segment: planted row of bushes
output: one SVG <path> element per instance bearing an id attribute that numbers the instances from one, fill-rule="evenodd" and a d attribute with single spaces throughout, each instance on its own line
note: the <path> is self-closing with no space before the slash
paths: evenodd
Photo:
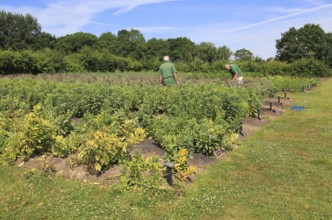
<path id="1" fill-rule="evenodd" d="M 14 112 L 14 117 L 8 111 L 0 113 L 0 137 L 2 141 L 0 148 L 0 164 L 12 164 L 19 156 L 25 160 L 35 156 L 46 154 L 59 157 L 66 157 L 71 156 L 70 161 L 73 166 L 81 164 L 85 164 L 89 172 L 93 174 L 99 173 L 110 165 L 115 164 L 122 160 L 126 157 L 126 150 L 129 144 L 141 142 L 145 137 L 144 129 L 140 128 L 135 120 L 128 120 L 122 121 L 114 116 L 111 121 L 117 125 L 109 128 L 105 126 L 93 128 L 87 126 L 87 121 L 80 126 L 78 124 L 73 131 L 65 136 L 58 133 L 56 122 L 49 118 L 42 109 L 43 105 L 37 104 L 30 113 L 26 114 L 18 110 Z M 90 123 L 96 122 L 93 119 Z"/>
<path id="2" fill-rule="evenodd" d="M 90 173 L 97 174 L 114 164 L 122 164 L 124 173 L 121 179 L 126 188 L 137 187 L 146 187 L 155 190 L 161 185 L 163 169 L 160 165 L 161 161 L 155 157 L 146 160 L 140 155 L 129 156 L 127 152 L 128 145 L 140 142 L 147 137 L 157 140 L 166 152 L 165 159 L 175 164 L 175 176 L 182 180 L 195 172 L 195 168 L 187 165 L 186 160 L 194 152 L 199 152 L 211 156 L 216 149 L 227 150 L 231 148 L 232 143 L 236 140 L 241 121 L 247 116 L 255 114 L 265 95 L 273 92 L 269 86 L 255 88 L 260 83 L 256 80 L 250 88 L 234 87 L 227 87 L 217 84 L 184 85 L 173 87 L 163 87 L 147 85 L 143 86 L 137 85 L 130 86 L 116 85 L 111 86 L 107 83 L 98 82 L 90 83 L 71 80 L 56 81 L 40 79 L 26 76 L 17 78 L 7 77 L 0 78 L 0 164 L 11 164 L 19 157 L 26 159 L 45 154 L 58 157 L 69 157 L 72 165 L 85 164 Z M 279 89 L 283 85 L 282 81 L 284 77 L 280 77 Z M 267 85 L 269 81 L 265 80 L 262 84 Z"/>
<path id="3" fill-rule="evenodd" d="M 109 134 L 117 134 L 118 138 L 126 137 L 126 143 L 130 143 L 128 137 L 142 137 L 146 135 L 157 140 L 171 157 L 181 149 L 186 148 L 190 153 L 199 152 L 209 155 L 218 147 L 226 149 L 230 147 L 242 119 L 253 114 L 261 102 L 261 98 L 252 90 L 231 87 L 200 85 L 194 86 L 186 85 L 177 87 L 139 86 L 109 86 L 101 83 L 91 84 L 76 82 L 59 82 L 28 79 L 15 79 L 3 78 L 0 82 L 0 94 L 2 98 L 0 102 L 0 112 L 4 112 L 4 117 L 13 117 L 20 121 L 26 121 L 25 117 L 33 112 L 37 112 L 40 120 L 50 125 L 51 137 L 59 136 L 69 140 L 63 141 L 59 137 L 55 139 L 64 144 L 73 142 L 88 148 L 81 136 L 95 138 L 100 134 L 105 138 Z M 8 120 L 2 120 L 5 124 L 3 128 L 7 133 L 5 140 L 9 140 L 10 134 L 19 128 L 14 123 L 6 124 Z M 80 151 L 76 148 L 66 147 L 57 147 L 62 153 L 57 152 L 58 155 L 67 156 L 74 151 Z M 35 155 L 34 150 L 28 150 L 31 153 L 21 152 L 21 156 L 28 157 Z M 75 141 L 70 138 L 79 139 Z"/>

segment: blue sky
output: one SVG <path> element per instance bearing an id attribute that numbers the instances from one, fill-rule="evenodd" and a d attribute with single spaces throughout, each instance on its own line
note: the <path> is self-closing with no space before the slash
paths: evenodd
<path id="1" fill-rule="evenodd" d="M 138 29 L 144 35 L 147 40 L 154 37 L 164 39 L 180 37 L 187 37 L 198 44 L 202 42 L 213 42 L 217 47 L 225 45 L 233 51 L 244 48 L 250 50 L 257 56 L 264 58 L 274 57 L 276 53 L 275 41 L 281 38 L 281 33 L 287 32 L 290 27 L 299 28 L 308 23 L 319 24 L 327 32 L 332 32 L 332 0 L 212 0 L 82 0 L 0 0 L 0 9 L 9 12 L 24 14 L 28 13 L 35 17 L 42 26 L 42 30 L 58 37 L 82 31 L 94 34 L 98 37 L 101 33 L 110 32 L 116 33 L 123 29 Z"/>

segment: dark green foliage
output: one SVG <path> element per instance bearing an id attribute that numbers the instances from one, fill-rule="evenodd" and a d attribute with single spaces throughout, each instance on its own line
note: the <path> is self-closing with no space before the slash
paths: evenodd
<path id="1" fill-rule="evenodd" d="M 258 72 L 263 74 L 266 75 L 268 71 L 267 62 L 262 61 L 256 62 L 249 60 L 245 60 L 239 59 L 234 62 L 239 65 L 242 71 L 247 72 Z"/>
<path id="2" fill-rule="evenodd" d="M 87 46 L 93 46 L 95 42 L 96 44 L 97 38 L 95 35 L 88 33 L 78 32 L 76 33 L 67 35 L 58 39 L 57 40 L 55 47 L 58 50 L 68 54 L 69 53 L 75 53 L 79 51 L 83 48 Z"/>
<path id="3" fill-rule="evenodd" d="M 158 59 L 157 60 L 159 64 L 162 60 L 162 57 L 170 53 L 170 46 L 168 42 L 162 39 L 160 39 L 152 38 L 146 42 L 146 46 L 147 50 L 145 55 L 145 59 L 150 60 Z"/>
<path id="4" fill-rule="evenodd" d="M 145 48 L 145 39 L 142 33 L 139 31 L 135 29 L 131 29 L 130 31 L 124 30 L 122 30 L 118 31 L 118 35 L 117 37 L 115 50 L 115 54 L 122 57 L 135 59 L 136 60 L 140 60 L 144 58 Z"/>
<path id="5" fill-rule="evenodd" d="M 322 61 L 316 60 L 312 58 L 303 58 L 290 63 L 283 62 L 277 61 L 271 61 L 267 62 L 263 61 L 255 62 L 251 61 L 245 61 L 241 62 L 237 61 L 236 62 L 244 73 L 245 76 L 259 76 L 280 75 L 284 75 L 302 77 L 324 77 L 332 75 L 327 65 Z M 259 73 L 261 74 L 251 75 L 251 73 Z"/>
<path id="6" fill-rule="evenodd" d="M 18 51 L 14 51 L 8 50 L 4 51 L 0 51 L 0 74 L 26 73 L 30 73 L 34 74 L 41 73 L 54 73 L 63 71 L 65 68 L 65 62 L 61 53 L 47 49 L 43 51 L 36 51 L 34 52 L 30 50 Z"/>
<path id="7" fill-rule="evenodd" d="M 33 38 L 32 45 L 32 49 L 36 51 L 37 50 L 41 50 L 45 48 L 54 49 L 54 46 L 56 41 L 56 37 L 51 35 L 51 34 L 45 32 L 41 32 Z"/>
<path id="8" fill-rule="evenodd" d="M 322 53 L 323 58 L 322 56 L 322 58 L 329 67 L 332 67 L 332 33 L 327 33 L 327 45 L 323 48 Z"/>
<path id="9" fill-rule="evenodd" d="M 15 61 L 17 58 L 15 57 L 16 53 L 6 50 L 8 51 L 1 51 L 0 54 L 0 72 L 1 74 L 8 73 L 12 73 L 10 74 L 16 73 L 16 68 Z"/>
<path id="10" fill-rule="evenodd" d="M 0 49 L 5 50 L 9 49 L 18 50 L 23 50 L 33 48 L 34 43 L 34 39 L 39 36 L 40 36 L 41 32 L 41 27 L 37 20 L 29 14 L 24 15 L 11 13 L 10 12 L 0 11 L 0 25 L 1 29 L 0 34 Z"/>
<path id="11" fill-rule="evenodd" d="M 288 67 L 290 65 L 284 62 L 276 61 L 270 61 L 265 63 L 266 69 L 265 67 L 266 74 L 271 75 L 287 75 Z"/>
<path id="12" fill-rule="evenodd" d="M 320 61 L 312 59 L 301 59 L 296 61 L 290 65 L 287 72 L 291 75 L 301 77 L 324 77 L 332 75 L 329 71 L 328 66 L 324 63 Z"/>
<path id="13" fill-rule="evenodd" d="M 218 48 L 217 50 L 217 54 L 216 61 L 225 60 L 229 60 L 232 54 L 233 54 L 231 50 L 226 46 L 225 45 L 223 46 Z"/>
<path id="14" fill-rule="evenodd" d="M 202 62 L 206 62 L 210 63 L 214 61 L 217 53 L 217 49 L 214 45 L 213 43 L 206 42 L 202 42 L 197 46 L 198 48 L 198 53 L 200 60 L 204 61 Z"/>
<path id="15" fill-rule="evenodd" d="M 250 51 L 244 48 L 237 50 L 234 54 L 236 60 L 243 61 L 252 61 L 254 58 L 253 53 Z"/>
<path id="16" fill-rule="evenodd" d="M 277 58 L 282 61 L 290 63 L 304 58 L 315 59 L 324 62 L 331 67 L 332 63 L 330 62 L 331 58 L 331 54 L 330 49 L 332 45 L 330 34 L 325 33 L 323 29 L 319 25 L 311 24 L 307 24 L 302 27 L 298 29 L 293 28 L 295 27 L 290 28 L 287 32 L 283 33 L 281 38 L 276 41 L 277 54 Z"/>
<path id="17" fill-rule="evenodd" d="M 195 49 L 195 43 L 193 42 L 189 39 L 185 37 L 177 37 L 179 38 L 172 39 L 168 39 L 167 41 L 169 45 L 169 49 L 170 51 L 168 55 L 171 57 L 173 61 L 179 61 L 190 62 L 193 60 L 193 56 Z"/>
<path id="18" fill-rule="evenodd" d="M 111 53 L 115 53 L 117 41 L 117 36 L 110 32 L 106 32 L 106 33 L 101 34 L 97 41 L 94 45 L 94 49 L 97 50 L 106 50 L 110 52 Z"/>

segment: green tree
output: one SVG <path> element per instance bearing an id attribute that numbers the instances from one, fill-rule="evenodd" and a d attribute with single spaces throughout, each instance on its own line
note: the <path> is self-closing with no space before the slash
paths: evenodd
<path id="1" fill-rule="evenodd" d="M 233 53 L 232 52 L 228 47 L 224 45 L 224 46 L 217 48 L 217 60 L 229 60 Z"/>
<path id="2" fill-rule="evenodd" d="M 145 39 L 142 33 L 139 31 L 135 29 L 131 29 L 130 31 L 126 30 L 122 30 L 118 31 L 117 41 L 116 54 L 123 57 L 129 57 L 138 60 L 140 60 L 144 58 L 145 48 Z"/>
<path id="3" fill-rule="evenodd" d="M 33 38 L 32 42 L 31 47 L 33 50 L 38 50 L 46 48 L 53 49 L 56 42 L 56 37 L 51 35 L 51 34 L 45 32 L 41 32 Z"/>
<path id="4" fill-rule="evenodd" d="M 169 44 L 168 41 L 161 39 L 152 38 L 145 43 L 146 50 L 144 58 L 144 62 L 142 62 L 144 66 L 144 69 L 157 71 L 162 61 L 162 57 L 170 54 Z"/>
<path id="5" fill-rule="evenodd" d="M 0 11 L 0 48 L 4 50 L 8 49 L 19 50 L 30 49 L 34 39 L 37 36 L 41 33 L 41 27 L 37 20 L 29 14 L 24 15 L 9 13 L 11 12 Z"/>
<path id="6" fill-rule="evenodd" d="M 147 50 L 146 58 L 149 59 L 154 59 L 156 56 L 158 60 L 161 60 L 163 56 L 164 56 L 170 53 L 170 49 L 169 48 L 170 46 L 168 41 L 161 39 L 151 38 L 153 39 L 148 40 L 146 44 Z"/>
<path id="7" fill-rule="evenodd" d="M 217 57 L 217 50 L 214 44 L 209 42 L 201 42 L 197 47 L 197 56 L 204 62 L 212 63 L 212 62 L 216 61 Z"/>
<path id="8" fill-rule="evenodd" d="M 310 57 L 319 60 L 324 60 L 328 53 L 326 49 L 328 47 L 332 47 L 329 43 L 328 36 L 324 31 L 319 25 L 311 24 L 307 24 L 299 29 L 291 28 L 286 32 L 281 34 L 282 36 L 280 40 L 279 38 L 276 42 L 277 55 L 276 56 L 278 60 L 289 62 L 293 62 L 302 58 Z"/>
<path id="9" fill-rule="evenodd" d="M 169 39 L 167 40 L 169 44 L 170 52 L 170 56 L 173 61 L 181 61 L 188 62 L 192 61 L 196 53 L 196 47 L 194 42 L 193 42 L 189 39 L 185 37 L 180 37 L 173 39 Z"/>
<path id="10" fill-rule="evenodd" d="M 326 45 L 323 49 L 322 52 L 323 58 L 322 58 L 329 67 L 332 67 L 332 33 L 327 33 L 326 38 L 327 36 Z"/>
<path id="11" fill-rule="evenodd" d="M 76 33 L 67 35 L 63 37 L 58 38 L 55 47 L 58 50 L 67 53 L 75 53 L 79 51 L 84 47 L 88 46 L 89 47 L 93 46 L 97 41 L 98 38 L 94 35 L 89 33 L 78 32 Z"/>
<path id="12" fill-rule="evenodd" d="M 302 56 L 302 51 L 301 53 L 302 48 L 299 48 L 298 38 L 297 35 L 298 35 L 297 30 L 293 27 L 286 32 L 281 34 L 282 38 L 277 40 L 276 42 L 277 54 L 277 59 L 281 61 L 292 62 L 301 58 Z"/>
<path id="13" fill-rule="evenodd" d="M 110 32 L 106 32 L 106 33 L 101 34 L 96 43 L 94 48 L 98 50 L 106 50 L 110 52 L 115 54 L 116 50 L 117 38 L 114 34 Z"/>
<path id="14" fill-rule="evenodd" d="M 252 61 L 254 58 L 253 53 L 250 51 L 246 49 L 242 48 L 243 49 L 240 49 L 236 51 L 235 50 L 234 56 L 236 60 L 243 61 Z"/>

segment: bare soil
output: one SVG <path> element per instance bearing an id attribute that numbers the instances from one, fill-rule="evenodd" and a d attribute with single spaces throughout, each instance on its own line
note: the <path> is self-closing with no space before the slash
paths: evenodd
<path id="1" fill-rule="evenodd" d="M 121 170 L 120 166 L 112 166 L 108 169 L 98 176 L 88 174 L 86 166 L 82 166 L 72 167 L 70 163 L 70 158 L 59 158 L 47 156 L 42 156 L 33 158 L 32 158 L 25 162 L 21 159 L 16 160 L 16 165 L 28 169 L 42 170 L 48 173 L 66 178 L 102 186 L 110 186 L 120 181 Z M 281 97 L 279 103 L 277 98 L 267 98 L 260 110 L 260 117 L 251 117 L 244 120 L 241 128 L 245 135 L 239 135 L 238 141 L 241 142 L 253 134 L 259 129 L 283 113 L 284 109 L 290 105 L 292 99 Z M 166 153 L 154 139 L 146 139 L 141 142 L 133 145 L 128 148 L 128 154 L 133 155 L 136 151 L 140 151 L 142 155 L 146 158 L 153 156 L 158 156 L 162 161 Z M 217 159 L 213 157 L 209 157 L 202 154 L 194 153 L 193 158 L 188 160 L 188 164 L 197 167 L 198 173 L 202 173 L 210 166 L 225 158 L 227 156 L 227 152 L 223 152 L 221 156 Z M 272 110 L 270 107 L 270 103 L 272 103 Z"/>
<path id="2" fill-rule="evenodd" d="M 267 98 L 260 109 L 260 114 L 255 117 L 251 117 L 247 118 L 243 121 L 242 130 L 243 130 L 245 135 L 239 135 L 239 139 L 237 140 L 241 141 L 245 139 L 256 132 L 259 129 L 270 122 L 271 121 L 275 119 L 279 116 L 283 114 L 285 108 L 290 106 L 292 101 L 289 97 L 280 97 L 280 103 L 278 98 Z"/>

